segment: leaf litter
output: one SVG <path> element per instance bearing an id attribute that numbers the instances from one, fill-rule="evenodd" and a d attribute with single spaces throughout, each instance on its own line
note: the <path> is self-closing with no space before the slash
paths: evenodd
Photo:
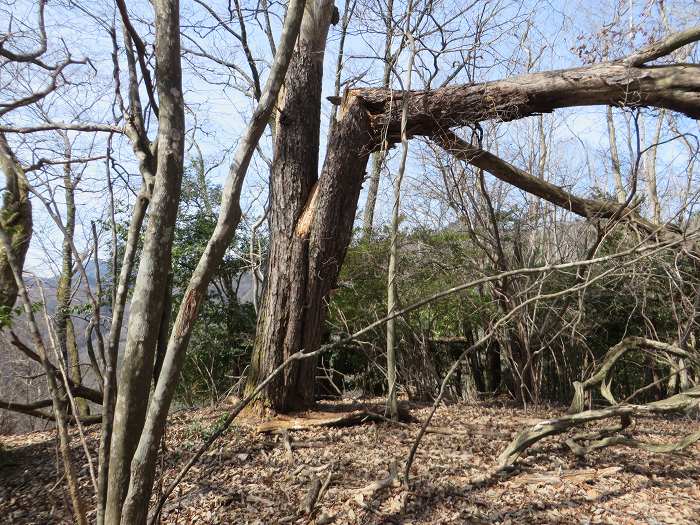
<path id="1" fill-rule="evenodd" d="M 398 425 L 375 420 L 344 427 L 320 427 L 263 434 L 258 431 L 259 420 L 240 419 L 221 437 L 184 479 L 165 504 L 161 522 L 167 524 L 386 524 L 390 523 L 417 524 L 465 523 L 482 524 L 553 523 L 600 524 L 700 524 L 700 444 L 696 444 L 679 454 L 655 454 L 622 446 L 598 450 L 584 458 L 576 458 L 563 443 L 566 436 L 548 439 L 532 447 L 511 472 L 488 476 L 498 455 L 522 427 L 562 414 L 563 408 L 537 408 L 526 411 L 502 403 L 452 403 L 439 408 L 432 423 L 436 431 L 425 434 L 411 472 L 411 491 L 405 489 L 400 479 L 407 454 L 430 407 L 411 403 L 411 422 Z M 19 524 L 71 523 L 64 479 L 57 464 L 55 431 L 0 437 L 0 521 Z M 179 411 L 170 417 L 153 497 L 175 477 L 181 466 L 222 420 L 226 407 Z M 697 419 L 656 417 L 638 420 L 634 432 L 640 438 L 663 442 L 698 429 Z M 87 462 L 75 433 L 71 447 L 84 498 L 94 507 Z M 94 459 L 97 455 L 98 427 L 88 429 L 88 443 Z M 318 410 L 339 410 L 342 402 L 322 402 Z"/>

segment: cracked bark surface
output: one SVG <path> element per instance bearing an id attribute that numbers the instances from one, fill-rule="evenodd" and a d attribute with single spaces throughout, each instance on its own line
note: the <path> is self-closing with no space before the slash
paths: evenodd
<path id="1" fill-rule="evenodd" d="M 567 107 L 606 105 L 621 107 L 651 106 L 676 111 L 692 118 L 700 118 L 700 66 L 693 64 L 638 66 L 619 61 L 570 69 L 523 75 L 503 80 L 476 84 L 451 86 L 429 91 L 398 92 L 385 89 L 353 89 L 345 92 L 327 148 L 326 158 L 318 182 L 317 202 L 311 211 L 308 247 L 308 265 L 304 325 L 317 327 L 302 341 L 306 352 L 314 351 L 320 345 L 320 328 L 324 320 L 327 295 L 334 287 L 351 238 L 356 209 L 369 155 L 380 148 L 380 138 L 391 145 L 400 142 L 403 101 L 407 98 L 407 136 L 442 137 L 452 128 L 471 125 L 487 120 L 511 121 Z M 565 192 L 557 198 L 575 212 L 574 205 L 583 213 L 613 216 L 620 213 L 619 205 L 581 199 L 575 201 Z M 279 303 L 277 316 L 289 315 L 294 305 Z M 540 195 L 557 187 L 533 187 L 530 180 L 528 190 Z M 297 382 L 286 386 L 292 389 L 307 388 Z M 637 223 L 648 226 L 643 219 L 638 218 Z"/>

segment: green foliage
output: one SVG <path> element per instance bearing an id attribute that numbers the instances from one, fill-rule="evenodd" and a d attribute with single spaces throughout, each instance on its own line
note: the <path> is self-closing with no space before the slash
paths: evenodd
<path id="1" fill-rule="evenodd" d="M 510 293 L 518 304 L 538 295 L 548 296 L 581 284 L 586 279 L 603 275 L 579 292 L 534 302 L 521 312 L 527 330 L 526 339 L 515 339 L 517 316 L 499 327 L 495 339 L 500 349 L 505 386 L 512 394 L 516 387 L 519 345 L 528 345 L 532 352 L 539 399 L 569 403 L 572 393 L 571 382 L 585 378 L 611 347 L 627 336 L 642 336 L 667 341 L 678 340 L 680 321 L 688 315 L 699 277 L 691 261 L 668 252 L 650 257 L 615 259 L 578 272 L 569 270 L 513 278 Z M 433 391 L 465 344 L 480 337 L 505 315 L 497 287 L 503 283 L 493 283 L 455 293 L 410 313 L 396 322 L 399 345 L 399 383 L 410 392 L 421 390 L 416 384 L 432 376 Z M 500 271 L 482 246 L 476 244 L 468 234 L 452 228 L 440 230 L 416 229 L 401 235 L 397 279 L 401 308 L 464 282 Z M 389 234 L 380 232 L 370 240 L 356 241 L 349 249 L 330 307 L 329 327 L 337 336 L 354 332 L 386 315 Z M 323 364 L 332 367 L 346 389 L 361 388 L 369 393 L 383 394 L 386 382 L 381 368 L 385 366 L 385 326 L 363 336 L 360 351 L 356 348 L 336 350 Z M 669 372 L 668 368 L 653 363 L 645 352 L 634 352 L 616 364 L 614 392 L 621 399 Z M 509 268 L 540 265 L 553 262 L 545 247 L 527 246 L 528 260 L 521 262 L 514 246 L 529 239 L 516 214 L 504 211 L 499 215 L 501 240 L 507 253 Z M 607 234 L 595 256 L 613 255 L 630 248 L 638 241 L 622 227 Z M 464 367 L 468 375 L 482 375 L 481 387 L 489 388 L 488 349 L 483 346 Z M 584 224 L 571 224 L 573 235 L 579 235 Z M 644 392 L 648 399 L 658 394 L 654 388 Z M 585 247 L 580 246 L 577 257 L 585 257 Z"/>
<path id="2" fill-rule="evenodd" d="M 184 436 L 185 440 L 184 445 L 187 448 L 194 448 L 198 447 L 200 443 L 206 441 L 217 432 L 219 432 L 223 427 L 228 416 L 227 414 L 222 414 L 210 425 L 206 426 L 200 421 L 195 421 L 186 427 L 184 431 Z"/>
<path id="3" fill-rule="evenodd" d="M 193 331 L 178 387 L 179 400 L 191 406 L 206 400 L 214 400 L 228 389 L 243 372 L 250 355 L 255 328 L 255 313 L 251 303 L 241 303 L 238 296 L 240 283 L 246 279 L 247 263 L 236 254 L 247 253 L 248 238 L 238 235 L 225 255 L 212 280 L 207 299 L 202 305 L 198 319 Z M 197 264 L 216 225 L 215 209 L 209 214 L 194 174 L 190 170 L 185 178 L 173 249 L 173 317 L 178 310 L 189 279 Z M 217 202 L 220 191 L 217 187 L 208 187 L 210 202 Z"/>
<path id="4" fill-rule="evenodd" d="M 23 307 L 21 306 L 8 307 L 7 305 L 0 305 L 0 329 L 11 329 L 15 319 L 23 315 L 24 311 Z M 43 302 L 39 301 L 36 301 L 31 303 L 32 312 L 35 314 L 42 311 L 43 307 Z"/>
<path id="5" fill-rule="evenodd" d="M 412 231 L 400 241 L 400 255 L 397 268 L 397 281 L 401 308 L 475 277 L 470 261 L 474 251 L 464 233 L 452 230 L 433 231 L 425 229 Z M 387 279 L 389 251 L 389 234 L 376 234 L 371 240 L 358 241 L 349 248 L 339 279 L 339 288 L 333 293 L 328 324 L 335 333 L 353 333 L 387 314 Z M 397 336 L 400 346 L 400 375 L 421 374 L 420 366 L 413 361 L 418 353 L 416 336 L 424 335 L 437 338 L 461 335 L 465 326 L 487 323 L 497 312 L 492 302 L 477 289 L 469 289 L 434 302 L 403 317 L 397 324 Z M 381 326 L 363 337 L 362 352 L 356 349 L 341 349 L 333 353 L 325 363 L 341 374 L 345 389 L 361 388 L 367 392 L 382 393 L 386 379 L 380 369 L 384 362 L 385 327 Z M 436 374 L 441 375 L 451 363 L 453 350 L 444 345 L 438 345 L 431 348 L 431 356 Z"/>

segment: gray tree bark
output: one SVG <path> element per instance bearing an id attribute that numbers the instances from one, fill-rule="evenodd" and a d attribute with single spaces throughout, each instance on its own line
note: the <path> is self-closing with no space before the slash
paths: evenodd
<path id="1" fill-rule="evenodd" d="M 149 207 L 149 216 L 140 263 L 134 287 L 113 423 L 114 427 L 110 453 L 105 522 L 111 525 L 120 523 L 131 471 L 131 461 L 144 425 L 154 365 L 154 355 L 162 314 L 167 275 L 162 269 L 170 267 L 174 229 L 180 194 L 183 168 L 185 126 L 180 55 L 179 0 L 156 0 L 154 4 L 156 33 L 155 40 L 157 89 L 159 104 L 157 163 L 153 193 Z"/>
<path id="2" fill-rule="evenodd" d="M 368 239 L 371 235 L 373 231 L 374 215 L 381 174 L 381 170 L 386 158 L 386 149 L 382 148 L 372 154 L 372 165 L 366 201 L 363 213 L 362 233 L 364 238 Z M 392 53 L 393 27 L 393 0 L 388 0 L 386 8 L 385 29 L 384 60 L 384 68 L 382 80 L 382 87 L 388 89 L 394 58 Z"/>
<path id="3" fill-rule="evenodd" d="M 155 470 L 155 461 L 187 346 L 202 303 L 205 299 L 208 286 L 212 275 L 221 261 L 241 218 L 240 195 L 246 172 L 261 135 L 268 123 L 289 64 L 303 15 L 305 0 L 295 0 L 290 3 L 281 37 L 267 83 L 258 105 L 239 144 L 222 193 L 222 200 L 216 227 L 206 247 L 190 280 L 173 326 L 161 369 L 135 453 L 130 461 L 131 471 L 128 492 L 123 504 L 121 522 L 125 524 L 145 523 Z M 179 49 L 174 49 L 171 58 L 179 57 Z M 169 10 L 171 24 L 176 11 Z M 161 8 L 164 0 L 160 0 L 156 7 Z M 174 26 L 171 31 L 173 38 L 177 30 Z"/>

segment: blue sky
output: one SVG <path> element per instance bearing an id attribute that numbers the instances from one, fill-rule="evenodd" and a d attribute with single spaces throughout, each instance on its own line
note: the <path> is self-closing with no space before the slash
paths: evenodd
<path id="1" fill-rule="evenodd" d="M 435 1 L 435 17 L 448 31 L 446 48 L 438 60 L 443 70 L 431 85 L 435 86 L 467 55 L 479 18 L 489 20 L 480 36 L 482 46 L 475 64 L 474 81 L 491 80 L 527 72 L 528 50 L 539 58 L 530 69 L 536 71 L 579 66 L 583 61 L 572 49 L 584 43 L 596 59 L 608 35 L 598 34 L 606 26 L 614 29 L 614 58 L 629 52 L 663 30 L 663 21 L 657 8 L 647 1 L 476 1 L 471 9 L 461 12 L 469 2 Z M 72 66 L 71 85 L 51 99 L 47 109 L 55 120 L 68 120 L 78 114 L 82 119 L 97 122 L 111 122 L 112 70 L 110 36 L 90 15 L 110 22 L 114 15 L 113 2 L 99 0 L 94 2 L 50 2 L 47 7 L 47 28 L 53 53 L 62 54 L 63 42 L 74 57 L 89 57 L 93 66 Z M 209 162 L 225 160 L 211 172 L 211 182 L 220 183 L 227 174 L 228 161 L 251 111 L 253 100 L 239 89 L 242 83 L 225 68 L 202 58 L 192 57 L 184 61 L 184 83 L 190 139 L 195 123 L 200 127 L 194 135 Z M 583 195 L 595 187 L 612 190 L 607 159 L 608 139 L 604 108 L 577 108 L 545 116 L 551 161 L 547 175 L 554 182 L 567 184 Z M 359 86 L 380 84 L 384 36 L 378 1 L 364 0 L 356 5 L 347 40 L 343 79 Z M 183 47 L 195 50 L 198 45 L 222 59 L 247 68 L 240 46 L 229 33 L 216 28 L 212 16 L 191 0 L 182 2 Z M 426 149 L 413 140 L 404 191 L 406 208 L 413 220 L 439 223 L 450 218 L 425 196 L 426 180 L 434 181 L 435 175 L 421 159 Z M 83 247 L 90 220 L 106 216 L 104 163 L 98 161 L 87 167 L 81 188 L 78 238 Z M 27 267 L 44 276 L 53 272 L 49 259 L 56 259 L 61 237 L 35 201 L 36 231 Z M 532 151 L 533 118 L 498 126 L 498 143 L 487 145 L 518 164 L 523 151 Z M 257 157 L 248 174 L 243 206 L 251 222 L 260 215 L 267 188 L 267 165 Z M 323 151 L 331 107 L 324 98 L 332 93 L 340 27 L 331 27 L 326 55 L 321 132 Z M 663 167 L 665 187 L 672 189 L 687 163 L 687 153 L 678 140 L 659 149 L 658 165 Z M 248 13 L 247 25 L 251 46 L 264 79 L 271 56 L 269 44 L 259 24 L 264 18 Z M 679 29 L 700 18 L 700 6 L 692 0 L 665 2 L 671 28 Z M 140 181 L 130 147 L 122 138 L 114 137 L 115 156 L 135 189 Z M 0 10 L 15 17 L 15 31 L 23 19 L 32 27 L 36 16 L 35 2 L 5 0 Z M 133 21 L 147 42 L 153 41 L 148 23 L 153 15 L 148 1 L 128 1 Z M 380 224 L 388 218 L 395 161 L 389 161 L 382 183 L 376 221 Z M 34 135 L 31 144 L 17 145 L 18 154 L 26 161 L 52 147 L 54 137 Z M 104 138 L 73 134 L 76 150 L 87 151 L 92 144 L 96 153 L 104 151 Z M 417 33 L 434 31 L 421 40 L 421 45 L 440 49 L 441 41 L 429 19 Z M 24 111 L 8 115 L 12 123 L 31 123 L 37 117 Z M 405 51 L 398 59 L 392 83 L 397 86 L 408 58 Z M 272 3 L 272 26 L 277 34 L 281 21 L 282 5 Z M 116 194 L 124 209 L 134 199 L 130 191 L 122 187 Z M 427 49 L 418 54 L 417 64 L 431 66 L 432 56 Z M 227 2 L 208 3 L 220 16 L 227 17 Z M 697 123 L 681 119 L 681 128 L 697 132 Z M 618 110 L 616 120 L 622 140 L 624 117 Z M 655 116 L 646 111 L 647 129 L 650 136 Z M 462 70 L 453 83 L 467 82 L 471 78 Z M 45 186 L 57 190 L 56 201 L 61 202 L 60 189 L 53 181 Z M 260 146 L 269 157 L 269 137 Z M 413 86 L 421 87 L 418 72 L 414 73 Z M 396 2 L 395 13 L 403 12 L 404 2 Z M 395 16 L 398 26 L 404 26 L 402 18 Z M 338 1 L 341 17 L 344 1 Z"/>

